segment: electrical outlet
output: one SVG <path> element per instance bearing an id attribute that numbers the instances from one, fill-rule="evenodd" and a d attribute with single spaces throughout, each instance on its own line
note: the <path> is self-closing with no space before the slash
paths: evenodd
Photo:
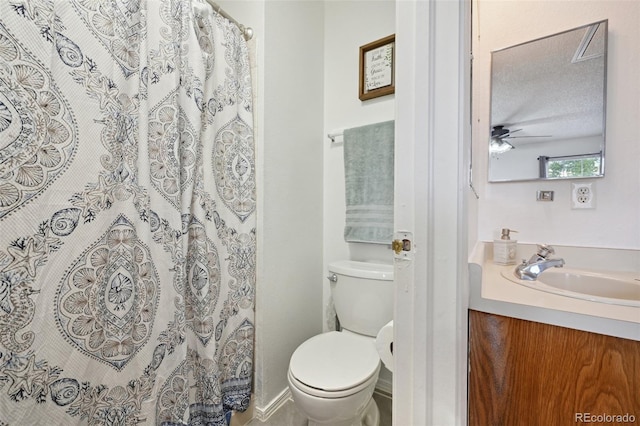
<path id="1" fill-rule="evenodd" d="M 572 209 L 591 209 L 595 208 L 595 195 L 594 186 L 592 182 L 588 183 L 572 183 Z"/>

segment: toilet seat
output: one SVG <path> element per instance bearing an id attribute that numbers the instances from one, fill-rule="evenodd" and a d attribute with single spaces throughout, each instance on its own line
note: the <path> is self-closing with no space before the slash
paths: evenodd
<path id="1" fill-rule="evenodd" d="M 313 397 L 324 399 L 337 399 L 349 397 L 373 385 L 377 382 L 378 374 L 377 372 L 371 376 L 368 380 L 360 384 L 355 387 L 339 391 L 327 391 L 309 386 L 306 385 L 298 380 L 292 375 L 289 369 L 288 375 L 289 383 L 301 392 Z"/>
<path id="2" fill-rule="evenodd" d="M 380 366 L 380 359 L 374 344 L 373 339 L 346 332 L 339 332 L 333 331 L 315 336 L 300 345 L 292 355 L 289 367 L 289 376 L 294 385 L 302 391 L 308 394 L 326 398 L 337 398 L 351 395 L 365 388 L 377 379 Z"/>

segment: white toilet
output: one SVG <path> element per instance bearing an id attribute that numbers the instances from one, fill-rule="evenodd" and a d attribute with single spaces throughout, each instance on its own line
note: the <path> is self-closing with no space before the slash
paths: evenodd
<path id="1" fill-rule="evenodd" d="M 375 344 L 375 337 L 379 330 L 393 318 L 393 306 L 394 294 L 392 265 L 352 261 L 339 261 L 329 264 L 329 276 L 336 312 L 342 328 L 341 332 L 333 331 L 312 337 L 300 345 L 291 356 L 288 374 L 288 382 L 296 407 L 309 418 L 309 425 L 354 426 L 379 426 L 379 410 L 372 397 L 378 377 L 381 363 Z"/>

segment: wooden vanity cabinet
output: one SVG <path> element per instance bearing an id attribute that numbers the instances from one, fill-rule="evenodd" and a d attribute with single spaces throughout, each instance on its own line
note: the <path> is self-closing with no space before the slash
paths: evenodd
<path id="1" fill-rule="evenodd" d="M 640 342 L 469 310 L 469 426 L 518 425 L 545 425 L 614 424 L 640 424 Z"/>

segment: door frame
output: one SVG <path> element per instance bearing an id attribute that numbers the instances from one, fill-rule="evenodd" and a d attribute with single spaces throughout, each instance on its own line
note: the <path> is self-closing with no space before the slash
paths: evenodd
<path id="1" fill-rule="evenodd" d="M 412 260 L 396 259 L 395 264 L 394 366 L 393 385 L 393 425 L 399 425 L 467 424 L 467 382 L 468 234 L 467 201 L 469 194 L 468 176 L 470 153 L 470 0 L 397 0 L 396 5 L 396 75 L 395 230 L 411 232 L 413 240 Z"/>

